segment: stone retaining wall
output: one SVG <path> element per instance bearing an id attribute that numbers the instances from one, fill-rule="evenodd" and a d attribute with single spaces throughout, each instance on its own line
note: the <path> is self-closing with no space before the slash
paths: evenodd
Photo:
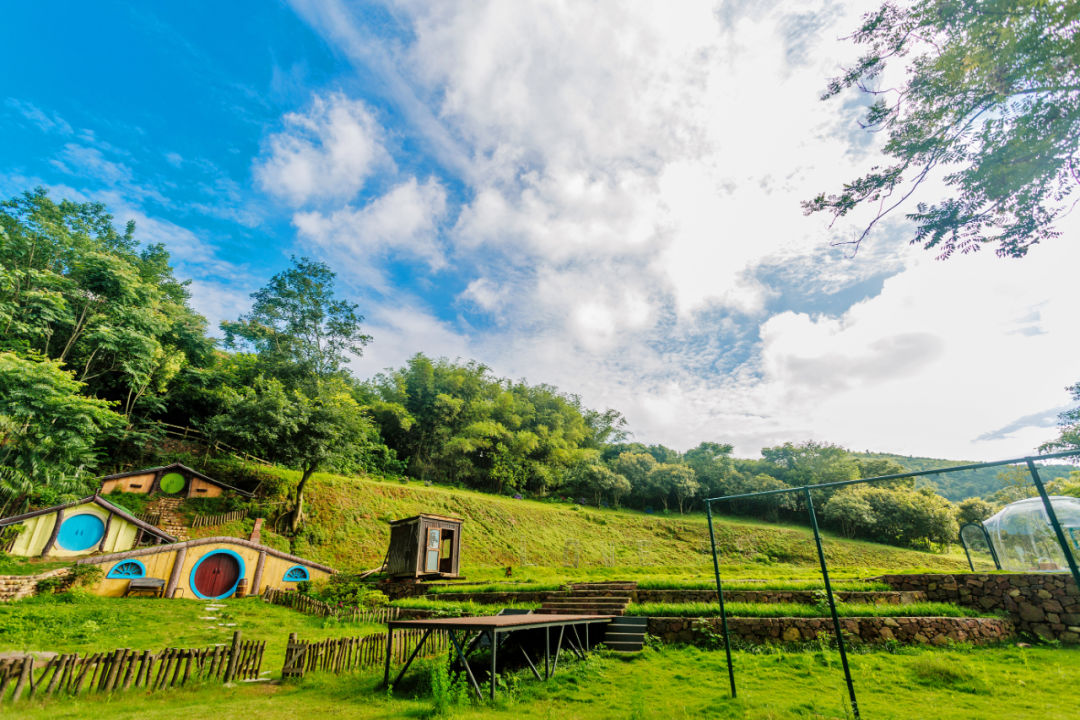
<path id="1" fill-rule="evenodd" d="M 948 602 L 989 611 L 1005 611 L 1019 631 L 1067 643 L 1080 643 L 1080 593 L 1069 574 L 1055 573 L 1022 573 L 982 574 L 965 573 L 961 574 L 933 574 L 887 575 L 876 578 L 896 589 L 922 591 L 930 601 Z"/>
<path id="2" fill-rule="evenodd" d="M 431 600 L 451 602 L 462 602 L 471 601 L 483 604 L 505 604 L 517 602 L 535 602 L 540 603 L 544 602 L 552 591 L 531 591 L 527 592 L 489 592 L 467 593 L 446 593 L 428 594 L 421 597 L 427 600 Z"/>
<path id="3" fill-rule="evenodd" d="M 0 602 L 15 601 L 35 594 L 37 582 L 44 579 L 70 573 L 70 568 L 64 567 L 33 575 L 6 575 L 0 576 Z"/>
<path id="4" fill-rule="evenodd" d="M 998 642 L 1010 637 L 1014 631 L 1012 623 L 1004 618 L 900 617 L 860 617 L 840 619 L 846 638 L 856 642 L 879 643 L 893 640 L 905 643 L 918 643 L 944 645 L 954 642 L 981 644 Z M 832 618 L 789 618 L 728 618 L 728 627 L 732 637 L 750 643 L 802 642 L 816 639 L 821 634 L 833 636 Z M 668 643 L 698 644 L 721 635 L 721 618 L 675 618 L 653 617 L 649 619 L 648 632 Z"/>

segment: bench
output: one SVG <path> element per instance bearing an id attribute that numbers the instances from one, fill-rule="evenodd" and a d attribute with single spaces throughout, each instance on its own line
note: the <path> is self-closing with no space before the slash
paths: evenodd
<path id="1" fill-rule="evenodd" d="M 157 578 L 136 578 L 129 581 L 128 587 L 124 595 L 126 597 L 133 593 L 150 592 L 152 597 L 160 597 L 163 593 L 165 585 L 165 580 Z"/>

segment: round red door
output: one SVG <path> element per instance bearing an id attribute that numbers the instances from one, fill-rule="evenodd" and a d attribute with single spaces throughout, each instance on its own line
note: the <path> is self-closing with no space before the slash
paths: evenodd
<path id="1" fill-rule="evenodd" d="M 230 554 L 221 552 L 211 554 L 203 558 L 194 574 L 194 588 L 198 594 L 206 598 L 217 598 L 227 596 L 234 589 L 240 575 L 239 562 Z"/>

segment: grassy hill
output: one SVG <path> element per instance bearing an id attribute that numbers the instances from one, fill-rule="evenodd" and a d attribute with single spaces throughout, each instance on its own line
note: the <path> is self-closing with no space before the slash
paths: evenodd
<path id="1" fill-rule="evenodd" d="M 1005 467 L 994 467 L 927 476 L 919 479 L 918 482 L 933 487 L 941 495 L 955 502 L 970 497 L 986 497 L 1007 485 L 1008 481 L 998 477 Z M 908 456 L 886 453 L 859 452 L 852 454 L 860 458 L 893 460 L 903 466 L 907 471 L 914 472 L 965 465 L 981 461 L 962 461 Z M 1039 465 L 1040 478 L 1045 482 L 1064 477 L 1077 470 L 1076 466 L 1057 464 Z"/>
<path id="2" fill-rule="evenodd" d="M 711 574 L 707 524 L 703 514 L 661 516 L 632 511 L 584 507 L 568 503 L 522 500 L 439 486 L 319 474 L 312 479 L 306 506 L 308 515 L 305 533 L 292 543 L 292 551 L 346 571 L 378 567 L 386 553 L 389 536 L 388 521 L 425 512 L 463 517 L 462 569 L 470 579 L 495 579 L 510 565 L 516 580 L 552 581 L 564 578 L 645 577 L 660 575 L 673 578 L 707 579 Z M 812 535 L 805 528 L 722 517 L 717 521 L 717 542 L 722 554 L 723 574 L 733 577 L 814 577 L 818 570 Z M 836 573 L 856 577 L 878 571 L 923 569 L 956 570 L 966 566 L 962 555 L 925 553 L 829 536 L 825 548 Z M 244 534 L 245 525 L 200 529 L 199 534 Z M 285 547 L 287 540 L 264 530 L 264 542 Z M 293 480 L 295 472 L 274 470 Z"/>

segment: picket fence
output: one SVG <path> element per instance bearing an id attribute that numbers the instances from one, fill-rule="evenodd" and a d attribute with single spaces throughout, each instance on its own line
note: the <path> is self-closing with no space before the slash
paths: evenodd
<path id="1" fill-rule="evenodd" d="M 267 586 L 262 597 L 265 602 L 285 606 L 303 613 L 319 617 L 333 617 L 342 621 L 383 623 L 398 619 L 401 612 L 401 608 L 393 607 L 362 608 L 358 607 L 336 607 L 324 602 L 293 591 L 278 590 Z"/>
<path id="2" fill-rule="evenodd" d="M 190 527 L 206 527 L 219 525 L 245 518 L 247 514 L 246 508 L 225 513 L 214 515 L 199 515 L 194 518 Z"/>
<path id="3" fill-rule="evenodd" d="M 59 693 L 79 695 L 85 692 L 109 692 L 139 688 L 153 691 L 185 684 L 192 680 L 219 680 L 223 683 L 239 680 L 254 680 L 260 676 L 265 642 L 243 641 L 240 632 L 235 632 L 231 646 L 217 645 L 198 649 L 168 648 L 158 653 L 123 648 L 81 656 L 77 653 L 56 655 L 47 659 L 37 659 L 32 656 L 0 659 L 0 704 L 4 703 L 11 686 L 10 702 L 19 702 L 25 691 L 27 701 L 37 694 L 49 696 Z"/>
<path id="4" fill-rule="evenodd" d="M 330 639 L 314 642 L 298 640 L 296 633 L 289 634 L 282 674 L 283 678 L 301 678 L 309 671 L 328 671 L 334 673 L 341 673 L 372 667 L 382 667 L 386 654 L 387 633 L 359 637 Z M 393 660 L 402 664 L 425 634 L 423 629 L 394 630 Z M 446 650 L 449 642 L 448 635 L 445 631 L 437 630 L 432 632 L 424 646 L 423 656 L 436 655 Z"/>

